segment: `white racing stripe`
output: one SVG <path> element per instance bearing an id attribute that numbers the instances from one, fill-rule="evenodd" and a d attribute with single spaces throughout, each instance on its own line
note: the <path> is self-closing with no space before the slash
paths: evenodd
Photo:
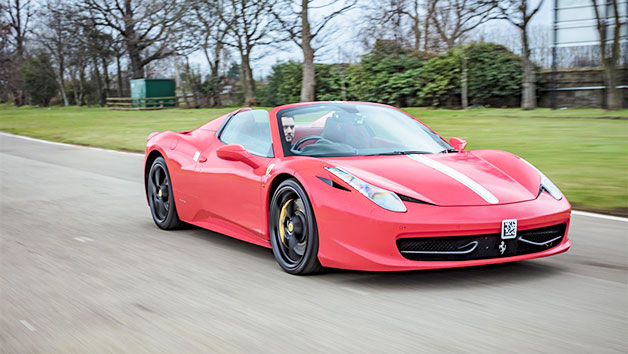
<path id="1" fill-rule="evenodd" d="M 416 161 L 417 161 L 429 166 L 453 178 L 473 191 L 489 203 L 494 204 L 499 202 L 497 198 L 491 193 L 479 184 L 458 171 L 441 163 L 418 154 L 406 155 Z"/>

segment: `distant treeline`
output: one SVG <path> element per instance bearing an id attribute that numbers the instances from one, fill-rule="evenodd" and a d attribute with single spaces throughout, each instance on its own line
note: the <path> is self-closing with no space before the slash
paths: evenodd
<path id="1" fill-rule="evenodd" d="M 320 99 L 349 99 L 391 103 L 396 105 L 453 106 L 467 107 L 473 105 L 512 106 L 518 104 L 526 110 L 537 107 L 537 69 L 530 53 L 539 47 L 538 33 L 529 25 L 546 0 L 414 0 L 375 1 L 369 0 L 167 0 L 2 0 L 0 4 L 0 103 L 28 104 L 105 105 L 107 97 L 128 97 L 130 79 L 163 77 L 176 78 L 181 93 L 196 107 L 213 107 L 227 105 L 266 105 Z M 626 27 L 618 11 L 621 0 L 586 0 L 593 6 L 599 41 L 599 61 L 602 65 L 607 107 L 621 108 L 622 92 L 617 69 L 625 47 L 619 44 Z M 500 46 L 474 43 L 492 42 L 490 38 L 473 34 L 485 24 L 494 21 L 515 30 L 504 44 L 519 54 L 519 58 Z M 261 81 L 257 71 L 259 59 L 272 53 L 291 51 L 302 53 L 299 61 L 276 65 L 269 76 Z M 335 52 L 337 62 L 328 66 L 314 62 Z M 190 63 L 190 57 L 203 57 L 205 70 Z"/>
<path id="2" fill-rule="evenodd" d="M 439 56 L 429 56 L 419 52 L 400 47 L 391 41 L 379 41 L 371 52 L 363 56 L 357 64 L 316 64 L 316 100 L 349 100 L 379 102 L 399 106 L 420 106 L 449 107 L 461 105 L 461 61 L 464 55 L 468 64 L 467 80 L 469 104 L 500 107 L 505 106 L 519 106 L 520 100 L 522 77 L 522 60 L 503 46 L 483 43 L 473 44 L 456 47 Z M 301 92 L 302 63 L 297 62 L 287 62 L 273 66 L 272 71 L 263 85 L 258 85 L 257 98 L 261 106 L 274 106 L 299 101 Z"/>

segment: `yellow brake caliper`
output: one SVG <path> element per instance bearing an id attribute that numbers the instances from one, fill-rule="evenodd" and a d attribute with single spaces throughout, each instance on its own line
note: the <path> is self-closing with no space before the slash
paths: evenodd
<path id="1" fill-rule="evenodd" d="M 284 227 L 285 221 L 287 214 L 287 208 L 289 205 L 293 200 L 294 199 L 289 199 L 283 206 L 280 213 L 279 220 L 279 231 L 281 240 L 283 244 L 287 246 L 285 242 L 285 231 Z"/>

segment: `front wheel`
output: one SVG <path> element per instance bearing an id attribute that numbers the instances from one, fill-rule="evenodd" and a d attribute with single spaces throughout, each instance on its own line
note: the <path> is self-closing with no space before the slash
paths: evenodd
<path id="1" fill-rule="evenodd" d="M 318 236 L 316 223 L 310 202 L 304 190 L 296 180 L 288 179 L 280 184 L 273 196 L 270 206 L 270 218 L 269 222 L 271 243 L 274 256 L 283 270 L 289 273 L 298 275 L 311 274 L 321 271 L 322 267 L 317 257 L 318 253 Z"/>
<path id="2" fill-rule="evenodd" d="M 151 166 L 146 183 L 146 189 L 152 216 L 155 223 L 161 229 L 169 230 L 179 228 L 182 224 L 178 217 L 173 196 L 173 190 L 167 166 L 165 160 L 161 157 L 157 157 Z"/>

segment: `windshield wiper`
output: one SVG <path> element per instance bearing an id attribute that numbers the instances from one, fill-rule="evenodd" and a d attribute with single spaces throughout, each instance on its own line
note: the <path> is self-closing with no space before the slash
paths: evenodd
<path id="1" fill-rule="evenodd" d="M 449 148 L 442 150 L 438 153 L 451 153 L 460 152 L 457 149 Z"/>
<path id="2" fill-rule="evenodd" d="M 370 154 L 364 155 L 367 156 L 373 156 L 392 155 L 400 155 L 421 154 L 432 154 L 432 152 L 426 151 L 411 150 L 408 150 L 404 151 L 391 151 L 379 153 Z"/>

